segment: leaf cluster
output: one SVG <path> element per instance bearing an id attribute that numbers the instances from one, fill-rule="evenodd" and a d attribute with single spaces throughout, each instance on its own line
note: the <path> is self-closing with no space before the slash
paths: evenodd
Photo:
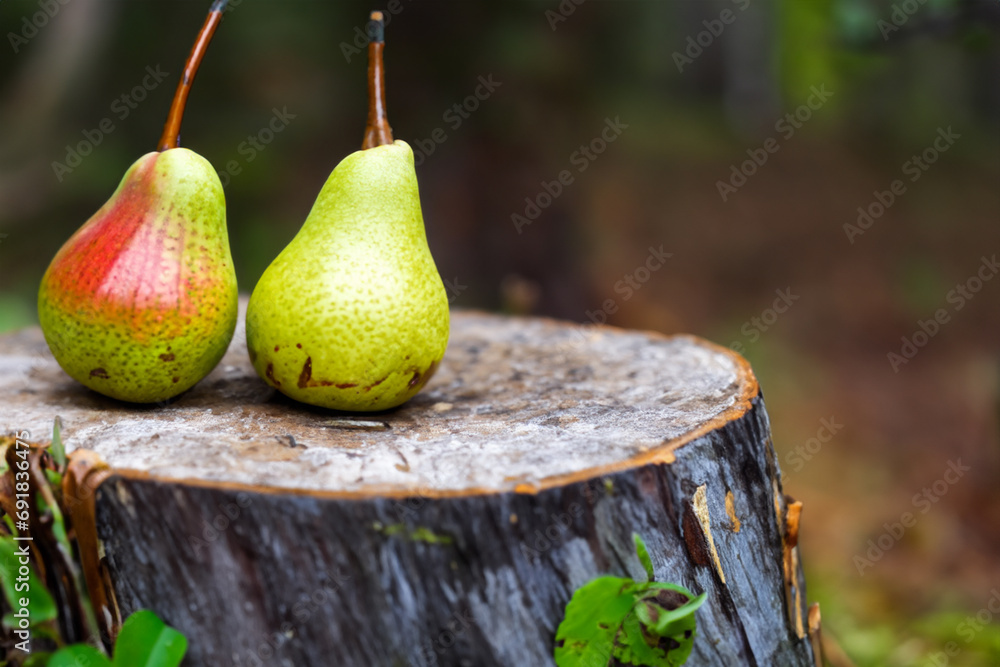
<path id="1" fill-rule="evenodd" d="M 51 443 L 38 444 L 16 437 L 0 436 L 0 554 L 0 625 L 0 667 L 178 667 L 187 649 L 187 638 L 169 627 L 151 611 L 141 610 L 131 615 L 119 629 L 114 623 L 99 624 L 87 590 L 69 510 L 75 504 L 87 499 L 68 497 L 63 482 L 70 464 L 61 439 L 61 423 L 56 419 Z M 27 633 L 15 612 L 27 611 Z M 30 654 L 17 648 L 29 634 Z M 113 643 L 113 659 L 108 655 Z M 22 568 L 27 559 L 27 574 Z"/>
<path id="2" fill-rule="evenodd" d="M 705 602 L 706 593 L 697 596 L 679 585 L 654 581 L 653 567 L 645 545 L 640 536 L 634 533 L 633 538 L 638 556 L 647 574 L 647 581 L 639 582 L 629 578 L 603 576 L 589 582 L 575 592 L 566 607 L 565 616 L 556 633 L 555 659 L 558 667 L 616 667 L 620 665 L 639 667 L 678 667 L 684 664 L 692 651 L 696 630 L 695 612 Z"/>

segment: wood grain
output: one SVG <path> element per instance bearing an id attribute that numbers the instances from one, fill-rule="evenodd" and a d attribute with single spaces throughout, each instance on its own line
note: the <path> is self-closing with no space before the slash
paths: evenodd
<path id="1" fill-rule="evenodd" d="M 111 401 L 74 384 L 51 361 L 37 330 L 0 338 L 1 429 L 28 429 L 44 438 L 56 413 L 62 416 L 67 444 L 96 450 L 116 471 L 97 493 L 97 528 L 121 613 L 152 607 L 190 639 L 188 665 L 475 665 L 551 665 L 555 630 L 572 591 L 598 575 L 643 576 L 630 536 L 638 531 L 649 547 L 657 578 L 708 593 L 690 665 L 814 665 L 801 570 L 771 440 L 766 410 L 754 376 L 741 357 L 698 339 L 473 313 L 455 313 L 451 343 L 440 372 L 417 398 L 393 412 L 360 416 L 306 408 L 282 399 L 253 375 L 239 331 L 229 355 L 205 381 L 167 405 L 139 408 Z"/>

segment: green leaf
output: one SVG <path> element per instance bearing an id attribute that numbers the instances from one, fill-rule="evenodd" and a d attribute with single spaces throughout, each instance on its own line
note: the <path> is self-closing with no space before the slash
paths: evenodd
<path id="1" fill-rule="evenodd" d="M 564 619 L 557 629 L 554 655 L 557 667 L 595 667 L 613 664 L 640 667 L 678 667 L 686 662 L 692 650 L 696 631 L 696 612 L 705 602 L 707 594 L 697 596 L 679 585 L 653 581 L 652 563 L 644 543 L 639 534 L 632 534 L 637 553 L 649 578 L 649 582 L 637 583 L 631 579 L 606 576 L 589 582 L 576 591 L 567 605 Z"/>
<path id="2" fill-rule="evenodd" d="M 86 644 L 77 644 L 61 649 L 48 660 L 47 667 L 112 667 L 112 663 L 96 649 Z"/>
<path id="3" fill-rule="evenodd" d="M 54 421 L 52 441 L 50 447 L 50 452 L 53 458 L 60 470 L 65 470 L 66 464 L 66 455 L 64 446 L 61 439 L 61 431 L 62 425 L 61 418 L 57 416 Z"/>
<path id="4" fill-rule="evenodd" d="M 638 533 L 633 533 L 633 539 L 638 557 L 646 572 L 648 582 L 653 582 L 655 578 L 654 572 L 651 560 L 644 542 Z"/>
<path id="5" fill-rule="evenodd" d="M 687 660 L 693 647 L 696 625 L 694 612 L 704 603 L 705 593 L 696 598 L 681 586 L 663 583 L 636 584 L 633 580 L 614 577 L 601 577 L 588 583 L 576 591 L 567 606 L 565 618 L 557 630 L 555 660 L 559 667 L 590 667 L 610 664 L 613 658 L 622 664 L 640 667 L 677 667 Z M 687 601 L 677 609 L 668 609 L 667 602 L 677 599 L 678 592 Z"/>
<path id="6" fill-rule="evenodd" d="M 47 480 L 50 486 L 57 489 L 61 487 L 63 476 L 59 473 L 57 471 L 46 468 L 44 471 Z"/>
<path id="7" fill-rule="evenodd" d="M 20 598 L 27 598 L 28 602 L 27 608 L 31 625 L 53 620 L 57 615 L 56 606 L 51 596 L 38 576 L 33 566 L 29 562 L 27 576 L 21 577 L 22 581 L 18 581 L 22 557 L 18 552 L 27 542 L 17 542 L 11 537 L 0 537 L 0 584 L 9 606 L 16 611 L 21 609 Z M 4 617 L 4 623 L 9 625 L 15 618 L 12 613 Z"/>
<path id="8" fill-rule="evenodd" d="M 38 509 L 41 514 L 50 513 L 52 518 L 52 522 L 51 527 L 60 549 L 64 551 L 68 556 L 68 560 L 72 562 L 72 549 L 66 533 L 64 517 L 58 503 L 54 497 L 44 492 L 41 492 L 36 496 Z M 50 504 L 46 498 L 47 494 L 54 502 Z"/>
<path id="9" fill-rule="evenodd" d="M 658 638 L 648 637 L 642 625 L 634 613 L 630 613 L 624 620 L 622 624 L 622 633 L 618 637 L 612 653 L 621 664 L 655 667 L 666 665 L 683 664 L 666 661 L 667 655 L 659 646 Z"/>
<path id="10" fill-rule="evenodd" d="M 46 667 L 49 663 L 49 661 L 53 654 L 49 652 L 32 652 L 25 660 L 22 664 L 22 667 Z"/>
<path id="11" fill-rule="evenodd" d="M 634 584 L 633 580 L 608 576 L 594 579 L 575 591 L 566 608 L 565 617 L 557 629 L 556 638 L 555 659 L 558 667 L 574 667 L 607 665 L 611 656 L 611 650 L 622 623 L 636 601 L 633 592 Z"/>
<path id="12" fill-rule="evenodd" d="M 672 591 L 682 594 L 688 601 L 679 607 L 671 609 L 655 596 L 644 596 L 636 607 L 636 614 L 642 624 L 651 632 L 661 637 L 672 637 L 678 635 L 683 635 L 684 631 L 689 629 L 693 632 L 695 628 L 694 614 L 703 604 L 708 596 L 705 592 L 696 597 L 682 587 L 671 584 L 664 584 L 654 583 L 652 590 L 663 590 Z"/>
<path id="13" fill-rule="evenodd" d="M 141 610 L 134 613 L 125 621 L 116 643 L 113 663 L 114 667 L 177 667 L 181 662 L 187 650 L 187 639 L 180 633 L 169 627 L 150 610 Z"/>

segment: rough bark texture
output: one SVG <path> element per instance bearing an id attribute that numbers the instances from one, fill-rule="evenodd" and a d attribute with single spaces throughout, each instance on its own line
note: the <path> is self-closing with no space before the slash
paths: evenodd
<path id="1" fill-rule="evenodd" d="M 764 404 L 752 374 L 740 357 L 696 339 L 474 314 L 456 314 L 450 348 L 440 371 L 421 395 L 397 411 L 360 417 L 306 409 L 279 398 L 252 374 L 240 331 L 228 356 L 208 379 L 168 405 L 136 409 L 79 388 L 54 365 L 37 330 L 0 338 L 0 401 L 5 405 L 0 430 L 31 430 L 40 440 L 59 413 L 68 446 L 94 448 L 118 471 L 98 491 L 97 527 L 122 613 L 151 607 L 190 638 L 188 666 L 311 665 L 552 665 L 554 635 L 572 591 L 600 574 L 642 577 L 630 536 L 637 531 L 647 542 L 658 579 L 708 592 L 690 665 L 814 665 L 796 542 L 798 508 L 783 497 Z"/>

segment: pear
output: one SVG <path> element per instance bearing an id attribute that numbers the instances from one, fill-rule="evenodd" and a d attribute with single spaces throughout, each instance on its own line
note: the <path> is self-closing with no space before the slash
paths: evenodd
<path id="1" fill-rule="evenodd" d="M 333 170 L 299 232 L 262 275 L 251 296 L 246 319 L 248 353 L 257 372 L 270 386 L 303 403 L 346 411 L 376 411 L 395 407 L 410 399 L 426 384 L 444 356 L 449 334 L 449 307 L 447 294 L 427 244 L 412 150 L 404 141 L 393 141 L 384 113 L 381 13 L 372 14 L 376 32 L 370 46 L 369 86 L 371 111 L 363 150 L 348 155 Z"/>
<path id="2" fill-rule="evenodd" d="M 237 284 L 229 247 L 222 185 L 210 162 L 178 144 L 179 128 L 188 90 L 226 3 L 216 0 L 187 63 L 158 150 L 140 157 L 128 170 L 113 195 L 59 250 L 42 279 L 38 301 L 39 319 L 45 338 L 57 362 L 71 377 L 90 388 L 112 398 L 139 403 L 164 401 L 190 388 L 214 368 L 231 342 L 237 317 Z"/>

